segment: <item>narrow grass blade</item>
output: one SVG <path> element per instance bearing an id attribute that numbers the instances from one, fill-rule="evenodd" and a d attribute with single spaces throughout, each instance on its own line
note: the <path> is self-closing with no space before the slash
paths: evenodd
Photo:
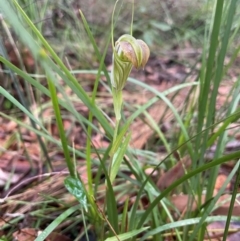
<path id="1" fill-rule="evenodd" d="M 214 119 L 215 109 L 218 92 L 218 89 L 223 76 L 222 75 L 224 66 L 224 62 L 226 54 L 228 43 L 230 37 L 230 33 L 234 15 L 236 7 L 236 0 L 232 0 L 230 4 L 229 10 L 227 13 L 227 20 L 225 28 L 221 43 L 221 47 L 217 61 L 216 72 L 214 80 L 214 87 L 211 96 L 209 108 L 209 113 L 207 117 L 207 121 L 206 126 L 207 126 L 211 125 Z M 210 185 L 207 190 L 207 198 L 209 198 L 213 195 L 214 184 L 217 177 L 218 172 L 218 168 L 214 169 L 212 169 L 210 173 L 210 177 L 211 177 L 209 181 Z M 219 139 L 217 147 L 217 150 L 214 157 L 216 158 L 222 154 L 224 149 L 224 140 L 226 137 L 224 138 L 224 134 L 222 134 Z M 203 142 L 207 140 L 208 131 L 204 133 L 205 139 L 203 139 Z M 216 10 L 216 15 L 218 15 L 217 8 Z"/>
<path id="2" fill-rule="evenodd" d="M 46 133 L 38 130 L 21 121 L 20 121 L 15 118 L 9 116 L 5 114 L 0 112 L 0 116 L 2 116 L 7 119 L 11 120 L 18 124 L 18 125 L 23 127 L 30 131 L 31 131 L 36 134 L 55 144 L 60 148 L 62 149 L 62 147 L 61 142 L 52 137 L 49 133 Z M 74 151 L 77 156 L 84 158 L 86 158 L 85 154 L 84 154 L 78 150 L 73 149 L 72 147 L 68 146 L 68 147 L 70 151 Z"/>
<path id="3" fill-rule="evenodd" d="M 60 137 L 62 143 L 65 159 L 65 161 L 68 167 L 69 172 L 71 177 L 76 177 L 76 171 L 74 170 L 74 166 L 71 159 L 68 147 L 67 140 L 64 129 L 62 121 L 62 119 L 58 102 L 58 99 L 55 87 L 50 78 L 49 76 L 48 81 L 49 90 L 51 94 L 51 98 L 55 115 L 56 120 Z"/>
<path id="4" fill-rule="evenodd" d="M 77 206 L 71 207 L 64 212 L 59 216 L 49 225 L 48 226 L 34 241 L 44 241 L 53 231 L 58 226 L 71 215 L 71 214 L 80 209 L 80 207 L 78 204 Z"/>
<path id="5" fill-rule="evenodd" d="M 233 191 L 231 200 L 228 213 L 226 223 L 224 232 L 223 237 L 223 241 L 225 241 L 227 240 L 228 232 L 231 220 L 232 220 L 232 215 L 235 202 L 237 195 L 240 182 L 240 162 L 238 162 L 236 166 L 238 169 L 235 182 L 234 185 L 234 189 Z"/>
<path id="6" fill-rule="evenodd" d="M 225 181 L 215 197 L 213 197 L 209 205 L 205 209 L 203 213 L 201 215 L 199 222 L 194 228 L 192 233 L 189 239 L 191 240 L 192 239 L 193 241 L 196 236 L 198 231 L 202 226 L 205 221 L 206 221 L 207 217 L 209 217 L 213 209 L 220 197 L 224 192 L 224 191 L 229 183 L 230 183 L 232 179 L 236 173 L 238 169 L 238 166 L 240 162 L 238 160 L 238 164 L 236 165 L 228 176 L 226 181 Z M 206 196 L 206 201 L 210 200 L 209 199 L 208 200 Z"/>
<path id="7" fill-rule="evenodd" d="M 122 144 L 113 156 L 112 165 L 110 171 L 110 181 L 113 182 L 119 170 L 119 168 L 122 162 L 124 156 L 128 147 L 131 137 L 131 133 L 129 133 L 126 138 L 123 142 Z"/>
<path id="8" fill-rule="evenodd" d="M 122 141 L 124 137 L 124 136 L 128 130 L 131 123 L 131 121 L 128 121 L 122 128 L 120 132 L 117 136 L 116 139 L 113 144 L 111 149 L 110 153 L 111 157 L 118 149 L 122 143 Z"/>
<path id="9" fill-rule="evenodd" d="M 118 240 L 122 241 L 132 238 L 137 235 L 147 230 L 148 228 L 149 230 L 149 227 L 145 227 L 137 230 L 135 230 L 122 234 L 118 235 L 118 239 L 117 237 L 111 237 L 106 239 L 105 241 L 120 241 Z"/>
<path id="10" fill-rule="evenodd" d="M 119 233 L 118 220 L 118 213 L 116 200 L 112 185 L 109 176 L 107 179 L 107 186 L 106 197 L 106 201 L 107 205 L 106 205 L 108 217 L 109 222 L 114 230 L 114 231 L 117 235 Z M 110 230 L 111 235 L 114 235 L 114 233 Z"/>
<path id="11" fill-rule="evenodd" d="M 84 27 L 85 27 L 87 33 L 90 41 L 100 62 L 99 68 L 96 77 L 92 94 L 92 101 L 93 105 L 95 104 L 95 100 L 99 83 L 100 78 L 102 69 L 107 79 L 109 84 L 110 84 L 110 80 L 109 75 L 105 66 L 104 61 L 107 53 L 109 42 L 110 44 L 110 33 L 109 35 L 104 52 L 101 56 L 89 26 L 84 15 L 80 9 L 80 14 L 82 18 Z M 86 154 L 87 158 L 86 159 L 87 165 L 88 183 L 89 191 L 89 195 L 93 195 L 92 180 L 92 172 L 91 151 L 91 144 L 92 128 L 89 124 L 88 127 L 88 135 L 86 147 Z M 93 117 L 93 113 L 91 111 L 89 114 L 89 122 L 92 122 Z"/>
<path id="12" fill-rule="evenodd" d="M 124 204 L 123 212 L 122 215 L 121 228 L 120 232 L 122 233 L 126 232 L 128 227 L 127 228 L 128 220 L 128 212 L 129 198 L 127 198 Z"/>
<path id="13" fill-rule="evenodd" d="M 48 89 L 44 86 L 37 80 L 33 78 L 28 74 L 15 66 L 5 59 L 0 56 L 0 62 L 4 63 L 4 65 L 5 65 L 18 75 L 22 77 L 22 78 L 33 86 L 37 89 L 42 93 L 49 97 L 50 97 L 50 93 Z M 91 126 L 95 131 L 99 131 L 97 128 L 84 117 L 79 113 L 75 110 L 70 102 L 69 97 L 66 102 L 60 99 L 58 100 L 60 105 L 70 112 L 76 117 L 79 122 L 80 123 L 84 123 L 88 126 Z M 43 77 L 45 78 L 45 74 Z M 60 89 L 59 85 L 58 88 Z"/>
<path id="14" fill-rule="evenodd" d="M 199 222 L 200 218 L 190 218 L 192 219 L 187 219 L 179 221 L 176 221 L 176 222 L 163 225 L 162 226 L 148 232 L 139 240 L 141 241 L 145 241 L 150 236 L 155 235 L 155 234 L 164 232 L 164 231 L 173 229 L 186 226 L 197 224 Z M 206 219 L 206 222 L 222 221 L 226 221 L 226 217 L 224 216 L 211 216 Z M 240 218 L 236 217 L 232 219 L 238 221 L 240 220 L 238 219 Z"/>
<path id="15" fill-rule="evenodd" d="M 94 105 L 92 103 L 89 97 L 82 87 L 75 78 L 70 72 L 42 35 L 23 10 L 20 6 L 17 1 L 14 0 L 12 1 L 16 8 L 16 10 L 12 7 L 8 1 L 0 1 L 0 6 L 4 14 L 13 28 L 22 40 L 29 48 L 33 54 L 34 57 L 42 66 L 45 70 L 46 65 L 46 61 L 42 58 L 43 48 L 39 46 L 30 34 L 25 25 L 25 28 L 22 23 L 23 18 L 25 22 L 24 25 L 27 24 L 38 39 L 40 44 L 45 48 L 44 52 L 48 54 L 54 61 L 47 63 L 51 65 L 46 67 L 50 67 L 60 75 L 66 82 L 77 94 L 83 102 L 96 117 L 99 121 L 103 127 L 106 133 L 111 136 L 114 133 L 108 122 L 100 110 Z M 22 19 L 18 18 L 20 13 Z M 19 14 L 15 14 L 17 9 Z"/>
<path id="16" fill-rule="evenodd" d="M 93 36 L 86 19 L 84 15 L 81 10 L 79 10 L 81 17 L 83 21 L 84 26 L 87 32 L 89 38 L 94 49 L 96 54 L 99 61 L 101 62 L 102 58 L 102 54 L 100 52 Z M 111 84 L 110 77 L 106 67 L 103 63 L 102 67 L 104 74 L 107 79 L 108 85 L 110 88 Z M 107 40 L 107 45 L 108 47 L 111 38 L 111 34 L 109 34 L 109 38 Z"/>
<path id="17" fill-rule="evenodd" d="M 145 220 L 147 220 L 148 215 L 150 215 L 155 206 L 158 205 L 159 201 L 163 198 L 175 188 L 182 183 L 192 177 L 210 168 L 217 166 L 226 162 L 233 159 L 239 159 L 240 157 L 240 151 L 237 151 L 237 152 L 226 155 L 202 166 L 201 166 L 194 170 L 186 174 L 182 177 L 176 181 L 163 191 L 162 192 L 149 206 L 144 213 L 139 223 L 138 224 L 138 228 L 139 228 L 144 224 Z"/>
<path id="18" fill-rule="evenodd" d="M 31 119 L 38 125 L 39 125 L 39 127 L 46 132 L 47 132 L 47 131 L 40 121 L 34 117 L 32 113 L 27 110 L 22 104 L 13 97 L 10 93 L 0 86 L 0 94 L 2 94 L 4 96 L 11 102 L 16 106 Z"/>

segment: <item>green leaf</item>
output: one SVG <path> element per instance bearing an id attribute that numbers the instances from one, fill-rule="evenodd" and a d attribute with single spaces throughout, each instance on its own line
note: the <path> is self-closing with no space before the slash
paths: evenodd
<path id="1" fill-rule="evenodd" d="M 72 207 L 68 209 L 55 219 L 47 228 L 43 231 L 42 232 L 34 241 L 44 241 L 53 231 L 57 226 L 65 220 L 66 220 L 68 216 L 69 216 L 73 213 L 79 209 L 80 209 L 79 205 Z"/>
<path id="2" fill-rule="evenodd" d="M 189 218 L 191 219 L 187 219 L 173 222 L 174 223 L 168 223 L 147 232 L 147 233 L 139 240 L 142 241 L 148 240 L 148 237 L 152 237 L 154 235 L 158 233 L 162 233 L 167 230 L 172 230 L 181 227 L 188 226 L 196 224 L 198 224 L 200 220 L 200 218 Z M 218 215 L 220 216 L 209 216 L 206 220 L 207 224 L 208 223 L 219 221 L 225 222 L 227 218 L 226 216 L 222 216 Z M 232 217 L 232 221 L 239 221 L 239 217 Z"/>
<path id="3" fill-rule="evenodd" d="M 6 90 L 0 86 L 0 94 L 1 94 L 6 98 L 12 103 L 16 106 L 24 113 L 30 118 L 38 125 L 42 128 L 41 129 L 45 131 L 46 133 L 47 131 L 40 121 L 27 109 L 17 100 Z"/>
<path id="4" fill-rule="evenodd" d="M 134 236 L 135 236 L 140 233 L 148 229 L 150 227 L 146 227 L 136 230 L 131 231 L 123 234 L 118 235 L 118 237 L 111 237 L 106 239 L 105 241 L 117 241 L 122 240 L 120 241 L 126 240 L 133 237 Z"/>
<path id="5" fill-rule="evenodd" d="M 129 133 L 124 141 L 115 154 L 114 153 L 112 164 L 110 175 L 110 179 L 112 183 L 113 182 L 117 174 L 121 163 L 124 155 L 128 146 L 131 137 L 131 133 Z"/>
<path id="6" fill-rule="evenodd" d="M 69 176 L 70 177 L 65 178 L 64 182 L 65 186 L 70 193 L 74 196 L 76 197 L 76 198 L 83 207 L 87 210 L 87 199 L 84 187 L 83 186 L 83 185 L 78 178 L 73 177 Z"/>
<path id="7" fill-rule="evenodd" d="M 129 127 L 131 123 L 131 121 L 128 121 L 122 128 L 120 132 L 117 136 L 115 141 L 114 142 L 110 151 L 110 156 L 114 156 L 113 155 L 118 149 L 121 144 L 124 137 L 124 136 L 129 128 Z"/>
<path id="8" fill-rule="evenodd" d="M 65 160 L 67 164 L 70 175 L 73 176 L 75 175 L 74 165 L 71 159 L 70 154 L 68 147 L 68 143 L 64 128 L 60 109 L 59 104 L 58 98 L 55 86 L 50 76 L 47 78 L 49 90 L 51 94 L 51 99 L 55 116 L 58 129 L 58 130 L 62 144 Z"/>
<path id="9" fill-rule="evenodd" d="M 50 73 L 53 70 L 67 83 L 82 101 L 89 109 L 99 121 L 108 135 L 112 136 L 113 132 L 107 120 L 99 108 L 94 104 L 93 104 L 88 95 L 81 86 L 76 79 L 70 72 L 59 57 L 54 51 L 50 45 L 42 35 L 37 28 L 24 11 L 19 5 L 18 1 L 15 0 L 10 2 L 14 3 L 15 9 L 9 1 L 0 1 L 0 7 L 4 15 L 17 34 L 25 45 L 28 46 L 34 57 L 44 69 L 46 73 Z M 46 60 L 42 53 L 43 47 L 50 57 L 52 61 L 45 62 Z M 30 31 L 26 30 L 31 28 L 31 32 L 35 35 L 38 40 L 38 45 L 34 38 L 30 35 Z M 104 68 L 105 73 L 107 73 L 105 70 Z M 108 75 L 105 76 L 108 78 Z M 20 19 L 19 14 L 21 17 Z"/>

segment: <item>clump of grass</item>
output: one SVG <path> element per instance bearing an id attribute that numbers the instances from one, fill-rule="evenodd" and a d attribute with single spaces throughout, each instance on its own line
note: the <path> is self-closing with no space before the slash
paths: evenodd
<path id="1" fill-rule="evenodd" d="M 107 71 L 104 61 L 113 32 L 109 31 L 105 49 L 101 52 L 96 43 L 84 14 L 80 12 L 82 21 L 99 64 L 93 89 L 91 96 L 84 90 L 70 70 L 56 53 L 42 34 L 16 0 L 0 2 L 4 18 L 15 32 L 21 42 L 28 46 L 41 72 L 46 79 L 47 86 L 22 69 L 15 66 L 8 61 L 7 56 L 1 53 L 0 60 L 8 69 L 12 79 L 16 78 L 15 74 L 21 77 L 26 85 L 37 90 L 41 95 L 50 99 L 53 107 L 55 118 L 59 133 L 60 141 L 53 138 L 45 126 L 44 120 L 35 116 L 22 96 L 19 101 L 1 85 L 0 93 L 8 99 L 32 121 L 31 127 L 13 117 L 0 114 L 6 118 L 13 120 L 39 136 L 39 143 L 44 140 L 41 147 L 47 159 L 48 154 L 45 149 L 44 142 L 52 142 L 62 149 L 69 173 L 69 177 L 64 180 L 64 184 L 70 193 L 75 196 L 79 203 L 72 206 L 66 204 L 61 212 L 35 240 L 43 240 L 65 220 L 74 220 L 74 216 L 80 219 L 87 233 L 90 223 L 93 228 L 99 240 L 164 240 L 166 236 L 174 235 L 177 240 L 203 240 L 206 232 L 206 224 L 220 218 L 212 215 L 217 201 L 224 191 L 225 186 L 231 181 L 229 177 L 214 197 L 213 191 L 219 168 L 221 164 L 240 157 L 239 151 L 224 155 L 224 148 L 229 140 L 228 128 L 230 124 L 237 121 L 240 115 L 238 106 L 239 78 L 231 89 L 231 97 L 221 110 L 223 114 L 217 115 L 216 103 L 220 84 L 229 69 L 236 58 L 240 48 L 236 48 L 228 66 L 223 65 L 229 46 L 233 42 L 240 24 L 235 22 L 236 1 L 232 0 L 224 4 L 223 0 L 217 1 L 211 17 L 211 24 L 205 26 L 205 34 L 202 52 L 201 67 L 196 82 L 181 84 L 165 92 L 161 93 L 150 86 L 135 79 L 129 79 L 129 81 L 142 87 L 154 95 L 146 104 L 137 108 L 130 116 L 127 122 L 122 126 L 120 125 L 122 100 L 121 92 L 127 79 L 133 63 L 137 63 L 137 67 L 145 65 L 148 54 L 144 57 L 145 46 L 130 35 L 125 35 L 118 40 L 113 48 L 113 61 L 119 61 L 119 56 L 125 61 L 129 61 L 129 56 L 125 57 L 125 47 L 126 42 L 132 46 L 136 53 L 139 47 L 144 49 L 140 54 L 136 54 L 137 61 L 132 63 L 128 63 L 127 70 L 123 68 L 120 72 L 116 67 L 119 62 L 113 62 L 112 77 Z M 169 143 L 156 123 L 153 123 L 154 128 L 169 152 L 167 157 L 160 162 L 155 169 L 167 160 L 171 156 L 178 151 L 180 158 L 187 157 L 191 159 L 192 165 L 191 169 L 186 171 L 185 175 L 173 183 L 161 192 L 148 174 L 147 176 L 135 155 L 135 151 L 128 147 L 130 136 L 127 132 L 131 122 L 159 100 L 165 103 L 175 117 L 175 122 L 179 129 L 178 137 L 175 143 Z M 63 124 L 62 109 L 67 110 L 84 129 L 87 137 L 86 149 L 78 151 L 67 139 Z M 106 115 L 98 106 L 96 98 L 101 76 L 105 76 L 114 96 L 113 100 L 117 123 L 115 127 Z M 171 193 L 176 192 L 176 188 L 189 196 L 189 208 L 195 200 L 198 206 L 196 213 L 189 211 L 181 215 L 181 220 L 175 220 L 170 201 Z M 176 92 L 188 86 L 192 87 L 185 107 L 178 111 L 168 97 L 169 92 Z M 65 93 L 59 78 L 63 81 L 89 110 L 88 117 L 81 115 L 75 108 L 69 96 Z M 93 130 L 103 134 L 109 142 L 108 148 L 102 150 L 95 148 L 91 141 Z M 228 215 L 220 219 L 227 221 L 223 240 L 227 237 L 229 222 L 234 219 L 232 210 L 237 191 L 239 176 L 237 174 L 235 187 L 231 197 L 231 204 Z M 87 168 L 87 184 L 82 180 L 81 173 L 78 173 L 76 160 L 79 156 L 85 159 Z M 204 156 L 207 151 L 215 142 L 216 148 L 213 160 L 207 163 Z M 126 188 L 129 197 L 124 199 L 122 210 L 118 208 L 119 197 L 125 194 Z M 231 177 L 238 172 L 238 163 L 229 176 Z M 197 101 L 192 101 L 191 95 L 199 93 Z M 135 178 L 128 177 L 122 168 L 131 173 Z M 103 184 L 100 177 L 103 173 L 106 180 Z M 202 202 L 202 194 L 206 192 L 206 200 Z M 131 194 L 135 196 L 135 202 L 130 201 Z M 209 179 L 204 178 L 205 172 L 209 172 Z M 105 195 L 101 196 L 100 188 L 103 187 Z M 147 206 L 144 206 L 143 198 L 147 199 Z M 99 169 L 94 173 L 94 165 Z M 98 121 L 95 126 L 94 117 Z M 97 157 L 92 157 L 93 152 Z M 234 32 L 231 26 L 235 26 Z M 121 14 L 119 10 L 116 15 Z"/>

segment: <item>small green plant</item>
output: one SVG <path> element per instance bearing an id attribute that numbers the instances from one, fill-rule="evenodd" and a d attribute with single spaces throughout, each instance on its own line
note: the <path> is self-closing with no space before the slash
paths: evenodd
<path id="1" fill-rule="evenodd" d="M 133 66 L 138 69 L 140 68 L 144 68 L 148 60 L 150 54 L 150 50 L 145 42 L 139 39 L 135 39 L 132 35 L 127 34 L 123 35 L 114 43 L 114 12 L 113 10 L 112 19 L 112 29 L 111 33 L 112 37 L 112 42 L 113 54 L 112 58 L 111 83 L 111 88 L 112 92 L 114 109 L 116 120 L 113 139 L 112 147 L 110 151 L 110 156 L 112 160 L 109 169 L 109 176 L 112 183 L 118 172 L 120 165 L 129 143 L 131 135 L 130 136 L 130 132 L 124 140 L 124 135 L 127 130 L 127 128 L 131 121 L 129 121 L 124 129 L 125 131 L 118 136 L 118 132 L 121 119 L 121 112 L 123 100 L 122 97 L 122 91 L 124 87 L 129 76 Z M 114 9 L 115 10 L 118 1 L 117 0 Z M 132 22 L 130 28 L 132 33 Z"/>
<path id="2" fill-rule="evenodd" d="M 132 67 L 143 68 L 149 57 L 149 47 L 141 40 L 135 39 L 132 35 L 132 22 L 130 26 L 130 33 L 121 36 L 114 42 L 114 28 L 116 24 L 113 20 L 120 13 L 116 13 L 117 0 L 113 12 L 112 23 L 104 50 L 100 50 L 95 40 L 84 14 L 80 11 L 82 22 L 99 64 L 99 69 L 89 71 L 96 76 L 92 93 L 88 94 L 73 74 L 77 73 L 69 69 L 43 36 L 39 28 L 33 22 L 20 5 L 18 0 L 1 0 L 0 7 L 4 17 L 5 26 L 11 26 L 21 42 L 28 46 L 41 72 L 32 75 L 10 63 L 6 56 L 1 51 L 0 60 L 8 69 L 12 79 L 17 75 L 21 77 L 25 84 L 38 91 L 43 98 L 48 100 L 54 111 L 54 120 L 57 124 L 59 135 L 59 140 L 54 138 L 46 127 L 45 122 L 31 110 L 24 99 L 24 94 L 18 100 L 1 85 L 0 93 L 20 110 L 27 117 L 32 121 L 33 125 L 28 125 L 13 116 L 8 116 L 1 112 L 0 115 L 14 121 L 20 126 L 38 135 L 41 141 L 54 144 L 58 150 L 62 150 L 69 171 L 69 175 L 64 182 L 66 188 L 77 199 L 80 204 L 74 204 L 58 200 L 62 209 L 58 209 L 57 217 L 48 224 L 46 229 L 37 237 L 35 241 L 43 240 L 65 220 L 73 224 L 73 229 L 81 224 L 84 228 L 86 234 L 92 225 L 99 240 L 113 241 L 126 240 L 151 240 L 158 241 L 165 240 L 168 235 L 180 241 L 191 240 L 203 240 L 206 232 L 206 223 L 218 220 L 227 221 L 224 237 L 226 241 L 228 231 L 227 227 L 231 220 L 239 220 L 239 217 L 232 217 L 231 213 L 237 191 L 238 176 L 232 196 L 232 201 L 228 215 L 217 217 L 212 214 L 218 200 L 224 191 L 224 187 L 229 183 L 238 170 L 237 164 L 232 170 L 227 180 L 217 194 L 213 197 L 213 189 L 220 164 L 240 158 L 240 151 L 235 151 L 229 154 L 224 154 L 224 148 L 229 140 L 228 129 L 229 125 L 237 121 L 240 115 L 238 104 L 239 100 L 240 80 L 239 76 L 232 87 L 228 98 L 221 110 L 216 110 L 216 104 L 220 83 L 239 54 L 240 46 L 236 48 L 228 64 L 225 66 L 225 58 L 229 47 L 234 41 L 240 27 L 240 23 L 234 19 L 237 0 L 226 1 L 216 0 L 212 13 L 211 24 L 206 24 L 200 71 L 195 82 L 183 83 L 161 92 L 145 83 L 129 77 Z M 187 157 L 192 161 L 192 168 L 186 171 L 185 175 L 160 192 L 150 175 L 147 175 L 137 156 L 143 153 L 144 158 L 150 158 L 153 162 L 156 156 L 145 150 L 132 150 L 129 146 L 131 135 L 129 131 L 129 125 L 140 115 L 144 115 L 167 150 L 167 156 L 154 164 L 155 169 L 175 153 L 179 153 L 180 158 Z M 152 94 L 148 102 L 140 106 L 134 106 L 126 123 L 122 121 L 122 108 L 123 102 L 122 91 L 127 80 Z M 149 117 L 148 110 L 154 103 L 166 104 L 166 110 L 170 110 L 173 115 L 174 124 L 179 133 L 174 132 L 175 138 L 166 138 L 158 124 Z M 73 117 L 76 122 L 81 125 L 87 137 L 86 149 L 78 150 L 67 138 L 63 123 L 63 110 Z M 103 74 L 109 84 L 105 89 L 112 93 L 116 123 L 112 124 L 107 115 L 98 104 L 97 90 Z M 194 198 L 198 207 L 196 212 L 188 212 L 181 214 L 171 204 L 171 194 L 182 192 L 189 196 L 189 206 Z M 176 108 L 168 95 L 191 87 L 184 107 L 180 109 Z M 89 111 L 88 117 L 81 114 L 75 107 L 70 95 L 66 94 L 63 86 L 68 86 L 80 101 Z M 96 148 L 91 141 L 93 130 L 102 135 L 109 141 L 109 146 L 105 148 Z M 77 172 L 77 157 L 86 160 L 87 172 L 87 180 L 86 184 L 81 178 L 81 173 Z M 112 70 L 109 74 L 103 62 L 112 39 Z M 215 142 L 216 150 L 212 161 L 207 163 L 204 157 L 207 151 Z M 32 216 L 39 218 L 36 226 L 40 223 L 46 228 L 46 220 L 38 217 L 35 213 L 31 212 Z M 123 195 L 127 196 L 119 210 L 118 202 Z M 206 203 L 200 198 L 206 192 Z M 207 171 L 211 175 L 207 180 L 204 175 Z M 133 178 L 122 171 L 124 167 Z M 40 74 L 44 76 L 44 81 L 39 81 Z M 193 101 L 192 93 L 197 94 L 194 98 L 199 101 Z M 31 4 L 32 12 L 38 13 Z M 104 174 L 105 179 L 102 183 L 101 176 Z M 181 220 L 176 219 L 173 211 Z M 14 217 L 13 222 L 20 221 Z M 40 146 L 44 154 L 44 146 Z M 133 202 L 129 197 L 135 197 Z M 141 198 L 147 199 L 147 204 Z M 92 174 L 95 167 L 96 173 Z"/>
<path id="3" fill-rule="evenodd" d="M 110 180 L 113 181 L 117 173 L 122 159 L 127 147 L 130 140 L 130 134 L 121 145 L 121 139 L 117 141 L 118 135 L 118 130 L 121 119 L 122 97 L 122 90 L 124 87 L 133 66 L 136 68 L 144 68 L 148 60 L 150 53 L 149 49 L 145 42 L 141 40 L 137 40 L 130 35 L 123 35 L 118 39 L 113 47 L 113 64 L 111 74 L 111 79 L 113 100 L 114 108 L 116 119 L 116 123 L 113 140 L 113 145 L 110 155 L 113 155 L 113 162 L 110 168 Z"/>

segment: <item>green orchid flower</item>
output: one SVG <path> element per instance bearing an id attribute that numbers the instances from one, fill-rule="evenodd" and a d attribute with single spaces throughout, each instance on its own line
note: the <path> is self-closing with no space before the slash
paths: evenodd
<path id="1" fill-rule="evenodd" d="M 133 66 L 138 69 L 140 68 L 144 68 L 148 60 L 150 54 L 150 50 L 145 42 L 139 39 L 135 39 L 133 36 L 125 34 L 126 35 L 123 35 L 116 41 L 115 46 L 113 52 L 113 59 L 112 76 L 111 81 L 112 79 L 112 87 L 116 89 L 117 90 L 122 90 L 125 85 L 125 84 Z"/>
<path id="2" fill-rule="evenodd" d="M 112 92 L 113 96 L 114 104 L 114 108 L 117 121 L 119 121 L 121 118 L 122 94 L 122 90 L 124 87 L 132 69 L 132 67 L 138 68 L 144 68 L 148 60 L 150 54 L 150 50 L 145 42 L 139 39 L 135 39 L 132 35 L 125 34 L 120 37 L 116 42 L 113 51 L 113 63 L 111 75 Z"/>

